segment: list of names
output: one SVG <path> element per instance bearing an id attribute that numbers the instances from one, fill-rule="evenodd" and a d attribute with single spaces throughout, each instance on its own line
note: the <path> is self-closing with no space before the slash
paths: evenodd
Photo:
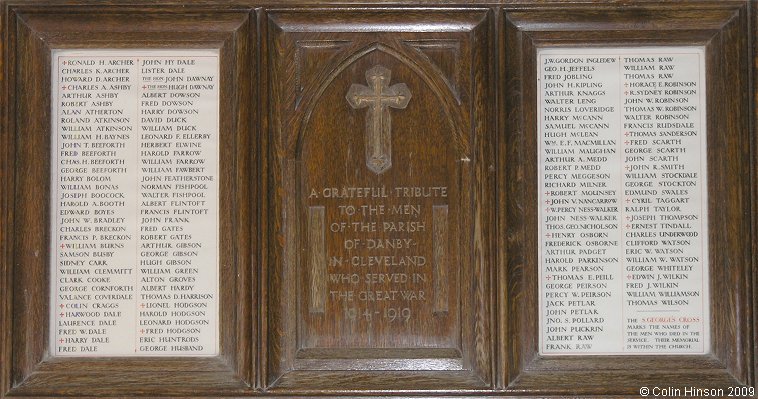
<path id="1" fill-rule="evenodd" d="M 53 52 L 51 200 L 51 352 L 56 356 L 206 356 L 218 353 L 218 279 L 219 63 L 217 50 L 61 50 Z"/>
<path id="2" fill-rule="evenodd" d="M 546 355 L 616 354 L 701 354 L 709 351 L 707 184 L 706 153 L 704 52 L 700 47 L 649 48 L 602 48 L 544 49 L 538 53 L 539 198 L 540 351 Z"/>

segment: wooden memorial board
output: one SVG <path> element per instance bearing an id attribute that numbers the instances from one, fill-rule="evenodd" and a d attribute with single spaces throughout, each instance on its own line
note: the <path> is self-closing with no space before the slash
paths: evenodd
<path id="1" fill-rule="evenodd" d="M 743 146 L 749 139 L 748 116 L 744 112 L 749 94 L 736 60 L 747 60 L 740 49 L 747 44 L 740 39 L 748 36 L 745 9 L 726 5 L 703 10 L 691 3 L 639 6 L 624 10 L 609 5 L 591 10 L 578 6 L 569 6 L 552 9 L 541 8 L 539 13 L 523 10 L 505 11 L 506 54 L 512 54 L 502 62 L 506 82 L 514 82 L 524 96 L 504 95 L 508 136 L 506 158 L 526 159 L 509 168 L 504 181 L 508 198 L 505 213 L 508 242 L 508 273 L 502 281 L 515 288 L 506 295 L 509 331 L 515 332 L 509 339 L 510 359 L 507 373 L 511 388 L 534 389 L 549 386 L 548 393 L 571 395 L 580 379 L 583 393 L 639 395 L 643 387 L 650 389 L 667 385 L 662 381 L 677 381 L 677 389 L 687 386 L 718 389 L 739 384 L 755 376 L 745 353 L 751 353 L 751 322 L 740 316 L 749 307 L 753 283 L 746 281 L 755 258 L 737 238 L 752 231 L 744 204 L 751 202 L 747 168 L 755 159 Z M 605 355 L 561 356 L 540 354 L 540 324 L 533 315 L 539 313 L 540 269 L 536 266 L 545 253 L 540 251 L 539 214 L 545 204 L 535 201 L 542 195 L 539 184 L 540 164 L 538 133 L 543 122 L 537 118 L 545 111 L 537 87 L 539 58 L 542 51 L 599 52 L 601 48 L 613 48 L 623 52 L 640 47 L 654 51 L 660 48 L 702 48 L 705 55 L 705 91 L 707 98 L 701 133 L 706 132 L 705 154 L 700 165 L 706 164 L 707 177 L 699 180 L 708 190 L 700 198 L 707 198 L 708 271 L 709 307 L 703 314 L 710 314 L 710 349 L 706 354 L 609 356 Z M 613 100 L 603 102 L 602 106 L 616 106 Z M 722 60 L 731 60 L 728 67 Z"/>
<path id="2" fill-rule="evenodd" d="M 271 329 L 266 337 L 267 382 L 300 390 L 329 387 L 331 383 L 318 376 L 325 371 L 353 370 L 360 378 L 353 388 L 386 389 L 401 382 L 431 388 L 438 377 L 428 379 L 428 371 L 443 371 L 452 387 L 484 388 L 490 381 L 491 328 L 487 257 L 492 230 L 484 221 L 490 215 L 492 199 L 485 165 L 491 159 L 492 137 L 488 129 L 487 10 L 426 11 L 376 10 L 356 11 L 337 9 L 325 14 L 302 10 L 271 10 L 268 16 L 270 41 L 280 51 L 270 54 L 272 111 L 268 191 L 277 193 L 266 213 L 280 235 L 270 248 L 266 315 Z M 411 29 L 418 24 L 427 27 L 423 33 Z"/>
<path id="3" fill-rule="evenodd" d="M 2 352 L 3 395 L 129 395 L 172 391 L 174 395 L 209 395 L 221 391 L 241 393 L 252 378 L 250 337 L 252 324 L 250 217 L 250 186 L 242 183 L 242 171 L 250 169 L 250 124 L 255 115 L 242 108 L 251 104 L 251 76 L 247 74 L 253 59 L 249 35 L 255 25 L 247 11 L 219 12 L 199 7 L 160 7 L 152 9 L 112 9 L 107 6 L 49 6 L 21 6 L 4 8 L 4 32 L 13 32 L 4 46 L 3 60 L 9 62 L 11 79 L 4 79 L 4 99 L 3 146 L 10 151 L 3 154 L 3 202 L 9 218 L 3 220 L 3 270 L 3 327 Z M 131 223 L 85 223 L 59 219 L 62 210 L 109 211 L 136 223 L 137 211 L 123 216 L 123 207 L 140 205 L 123 197 L 124 204 L 70 208 L 58 187 L 64 178 L 105 176 L 121 180 L 118 171 L 98 171 L 107 160 L 122 161 L 128 172 L 136 167 L 122 151 L 136 149 L 137 141 L 152 141 L 141 135 L 149 130 L 134 128 L 124 137 L 123 148 L 95 149 L 87 156 L 82 148 L 61 148 L 74 136 L 64 137 L 65 130 L 88 127 L 85 119 L 65 120 L 53 112 L 81 112 L 98 107 L 132 114 L 144 108 L 165 109 L 129 93 L 137 82 L 119 82 L 130 90 L 114 93 L 131 104 L 96 104 L 84 98 L 59 103 L 54 93 L 71 92 L 81 97 L 108 91 L 88 89 L 89 82 L 60 81 L 55 89 L 51 80 L 77 76 L 79 80 L 113 77 L 132 80 L 132 73 L 88 73 L 82 58 L 105 52 L 123 55 L 148 54 L 157 57 L 206 54 L 216 59 L 205 66 L 217 79 L 211 96 L 202 95 L 204 103 L 191 108 L 206 111 L 205 119 L 183 125 L 200 127 L 215 136 L 203 150 L 210 153 L 203 158 L 218 165 L 212 174 L 218 186 L 206 192 L 221 204 L 235 203 L 234 207 L 220 205 L 211 222 L 206 222 L 205 259 L 195 259 L 202 266 L 205 288 L 196 295 L 217 294 L 212 316 L 200 357 L 181 349 L 152 345 L 156 350 L 140 350 L 139 337 L 143 336 L 143 345 L 175 338 L 163 332 L 138 331 L 139 321 L 100 316 L 88 320 L 87 313 L 106 312 L 83 306 L 102 305 L 134 306 L 133 316 L 157 301 L 135 302 L 144 293 L 139 281 L 116 281 L 119 273 L 109 272 L 110 283 L 101 282 L 99 288 L 83 286 L 74 277 L 60 278 L 60 269 L 96 272 L 97 268 L 136 270 L 140 265 L 125 253 L 108 257 L 100 252 L 95 259 L 85 248 L 96 244 L 79 237 L 61 237 L 50 230 L 67 222 L 85 229 L 110 227 L 132 229 Z M 116 322 L 115 328 L 102 330 L 116 345 L 108 345 L 104 336 L 56 328 L 52 323 L 71 321 L 83 324 Z M 135 294 L 122 304 L 103 298 L 86 298 L 86 288 L 102 293 L 118 289 Z M 81 201 L 90 201 L 109 192 L 108 187 L 80 189 Z M 166 123 L 150 123 L 127 115 L 130 121 L 92 122 L 93 127 L 127 123 L 166 127 Z M 167 82 L 141 81 L 142 91 L 180 92 L 156 86 Z M 52 288 L 75 288 L 81 297 L 55 297 Z M 68 171 L 53 163 L 51 153 L 81 171 Z M 154 245 L 177 244 L 182 240 L 166 238 L 153 239 Z M 134 175 L 110 186 L 112 194 L 116 184 L 139 185 Z M 136 243 L 116 240 L 128 252 L 138 251 Z M 53 55 L 66 55 L 54 64 L 61 67 L 52 74 Z M 123 308 L 109 310 L 115 316 L 129 314 Z M 72 264 L 62 265 L 60 254 L 64 251 Z M 146 263 L 163 258 L 145 254 Z M 176 306 L 173 296 L 176 292 L 162 306 Z M 90 267 L 76 267 L 78 262 L 94 262 Z M 126 197 L 136 193 L 125 189 L 118 192 Z M 161 320 L 143 313 L 143 320 Z M 78 144 L 100 142 L 94 140 L 79 140 Z M 173 355 L 157 357 L 164 349 Z M 124 357 L 123 352 L 131 352 L 138 357 Z M 188 211 L 189 205 L 173 208 Z M 122 233 L 123 238 L 140 233 Z M 194 221 L 186 228 L 197 229 Z M 171 173 L 156 172 L 163 178 Z M 177 186 L 168 191 L 182 192 Z"/>
<path id="4" fill-rule="evenodd" d="M 129 2 L 0 0 L 0 397 L 503 397 L 689 395 L 751 396 L 758 377 L 758 266 L 756 118 L 758 5 L 754 0 L 593 1 L 375 1 L 340 0 Z M 117 84 L 132 85 L 132 70 L 99 72 L 79 59 L 116 56 L 149 58 L 143 87 L 114 87 L 100 106 L 160 119 L 153 109 L 176 110 L 179 106 L 156 106 L 144 93 L 180 93 L 188 75 L 214 77 L 192 121 L 139 119 L 139 124 L 157 129 L 194 126 L 214 136 L 197 138 L 195 153 L 170 154 L 187 143 L 173 136 L 120 136 L 123 144 L 105 149 L 71 128 L 128 125 L 132 120 L 85 121 L 95 103 L 62 103 L 61 92 L 86 93 L 86 79 L 121 79 Z M 181 169 L 213 180 L 215 185 L 188 190 L 211 202 L 165 204 L 161 196 L 182 193 L 182 187 L 139 186 L 139 176 L 162 179 L 169 171 L 134 169 L 141 159 L 177 167 L 178 159 L 197 159 L 212 169 Z M 190 260 L 204 265 L 193 286 L 176 268 L 158 268 L 183 258 L 171 252 L 138 253 L 142 244 L 196 246 Z M 162 60 L 211 55 L 213 63 L 167 74 Z M 208 210 L 208 215 L 182 221 L 137 218 L 144 208 L 158 213 Z M 113 250 L 93 252 L 102 237 L 83 236 L 94 228 L 121 229 Z M 209 312 L 184 315 L 174 295 L 186 288 Z M 135 196 L 145 191 L 155 198 L 96 206 L 82 202 L 109 195 Z M 692 127 L 642 127 L 647 118 L 679 118 Z M 586 217 L 604 215 L 599 226 L 573 224 L 547 216 Z M 184 337 L 167 331 L 177 321 L 206 326 Z M 648 109 L 644 102 L 678 97 L 677 110 Z M 688 176 L 624 175 L 644 172 L 673 165 Z M 646 67 L 673 66 L 650 76 L 623 76 L 624 64 L 643 75 Z M 669 197 L 682 201 L 678 210 L 643 207 Z M 692 240 L 663 245 L 661 238 L 677 229 Z M 660 84 L 671 81 L 692 93 L 657 93 Z M 645 151 L 676 150 L 678 158 L 654 158 Z M 69 321 L 100 324 L 90 331 L 68 328 Z M 123 159 L 126 171 L 93 169 Z M 686 182 L 685 191 L 661 192 L 670 182 Z M 569 185 L 589 182 L 594 192 L 572 192 Z M 96 291 L 120 291 L 124 296 L 89 298 Z M 653 142 L 674 131 L 690 131 L 667 142 Z M 142 141 L 159 144 L 144 154 L 137 152 Z M 663 251 L 664 260 L 649 260 L 645 251 Z M 690 224 L 661 225 L 680 215 Z M 596 208 L 571 209 L 579 199 Z M 568 78 L 583 86 L 557 86 Z M 595 159 L 578 161 L 591 148 Z M 90 176 L 93 187 L 79 187 Z"/>

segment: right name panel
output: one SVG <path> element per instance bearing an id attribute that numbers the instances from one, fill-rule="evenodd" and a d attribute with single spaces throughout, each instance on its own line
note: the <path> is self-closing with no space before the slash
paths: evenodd
<path id="1" fill-rule="evenodd" d="M 649 47 L 645 48 L 593 48 L 545 49 L 538 51 L 539 194 L 540 350 L 543 355 L 616 354 L 705 354 L 709 348 L 709 319 L 705 67 L 702 47 Z"/>
<path id="2" fill-rule="evenodd" d="M 505 129 L 501 181 L 507 199 L 502 206 L 506 274 L 497 281 L 508 289 L 501 297 L 506 309 L 503 380 L 510 389 L 534 391 L 547 395 L 606 394 L 638 395 L 642 386 L 662 386 L 676 380 L 676 386 L 722 387 L 749 383 L 753 326 L 743 313 L 751 307 L 752 239 L 750 214 L 754 201 L 749 106 L 746 10 L 740 2 L 721 2 L 705 5 L 676 3 L 641 5 L 632 9 L 578 5 L 540 7 L 540 11 L 505 10 L 504 39 L 506 56 L 499 60 L 506 85 L 500 101 Z"/>

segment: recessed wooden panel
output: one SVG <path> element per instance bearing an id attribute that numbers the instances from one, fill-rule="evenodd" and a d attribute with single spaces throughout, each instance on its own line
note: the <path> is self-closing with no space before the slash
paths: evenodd
<path id="1" fill-rule="evenodd" d="M 269 269 L 268 318 L 275 334 L 270 334 L 269 381 L 282 377 L 276 384 L 287 385 L 302 377 L 302 387 L 331 385 L 329 381 L 308 381 L 304 375 L 284 370 L 452 371 L 451 380 L 472 388 L 486 386 L 490 378 L 487 283 L 488 260 L 480 255 L 488 246 L 483 217 L 491 192 L 483 178 L 487 159 L 486 102 L 486 11 L 451 11 L 447 13 L 391 10 L 352 11 L 335 9 L 325 14 L 302 11 L 273 11 L 268 15 L 270 52 L 273 121 L 271 177 L 277 196 L 269 217 L 277 221 L 283 241 L 272 247 Z M 365 374 L 366 381 L 385 387 L 378 374 Z M 428 32 L 411 32 L 418 23 L 428 25 Z"/>
<path id="2" fill-rule="evenodd" d="M 434 209 L 438 206 L 450 206 L 453 227 L 466 210 L 458 204 L 471 202 L 471 198 L 462 198 L 458 179 L 470 179 L 460 158 L 471 157 L 465 149 L 457 148 L 453 122 L 420 75 L 393 56 L 377 48 L 360 57 L 338 75 L 317 100 L 307 125 L 303 125 L 298 164 L 299 208 L 308 209 L 308 242 L 301 248 L 313 263 L 301 277 L 310 281 L 324 281 L 323 285 L 311 284 L 309 289 L 298 291 L 298 296 L 310 295 L 311 302 L 299 316 L 299 350 L 331 348 L 342 350 L 352 348 L 457 348 L 458 307 L 454 305 L 449 314 L 434 313 L 439 275 L 451 275 L 450 280 L 459 281 L 457 268 L 435 263 L 435 247 L 448 247 L 448 243 L 435 241 L 435 230 L 440 228 Z M 392 84 L 405 84 L 412 96 L 405 109 L 392 109 Z M 353 94 L 368 105 L 356 110 L 348 102 L 349 88 L 356 84 L 367 92 Z M 457 304 L 458 291 L 454 286 L 444 299 Z M 325 233 L 325 251 L 310 237 Z M 322 218 L 318 223 L 313 216 L 313 208 L 322 210 Z M 378 64 L 386 75 L 369 75 Z M 450 265 L 458 264 L 455 250 Z M 382 79 L 384 86 L 371 84 Z M 319 303 L 323 311 L 313 312 Z M 368 87 L 364 75 L 371 76 Z M 376 105 L 371 102 L 383 102 L 390 105 Z"/>
<path id="3" fill-rule="evenodd" d="M 638 396 L 642 386 L 720 388 L 755 385 L 758 374 L 758 294 L 758 250 L 756 126 L 758 8 L 754 0 L 605 1 L 477 0 L 287 0 L 283 1 L 215 0 L 99 2 L 94 0 L 0 0 L 0 353 L 0 397 L 455 397 Z M 711 352 L 700 356 L 541 357 L 538 352 L 537 139 L 536 53 L 541 47 L 695 46 L 705 48 L 708 133 L 708 178 Z M 89 359 L 52 359 L 47 352 L 49 303 L 50 51 L 88 48 L 175 49 L 193 48 L 218 49 L 220 58 L 219 200 L 220 355 L 207 358 Z M 446 196 L 412 198 L 371 193 L 380 186 L 389 194 L 399 187 L 447 187 Z M 384 223 L 424 223 L 424 231 L 384 231 Z M 368 196 L 337 197 L 343 187 L 368 188 Z M 424 300 L 393 299 L 402 290 L 424 292 Z M 368 223 L 367 231 L 348 232 L 340 226 L 355 222 Z M 360 301 L 360 294 L 374 289 L 373 299 Z M 371 266 L 360 266 L 360 259 L 374 256 Z"/>

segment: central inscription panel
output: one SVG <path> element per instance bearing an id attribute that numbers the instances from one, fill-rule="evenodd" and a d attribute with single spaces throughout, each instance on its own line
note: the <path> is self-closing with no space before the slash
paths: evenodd
<path id="1" fill-rule="evenodd" d="M 332 386 L 333 380 L 313 381 L 314 370 L 350 371 L 362 376 L 360 389 L 385 386 L 393 380 L 379 371 L 406 372 L 414 385 L 440 386 L 441 381 L 461 387 L 480 388 L 490 382 L 489 260 L 491 205 L 490 168 L 493 146 L 486 122 L 489 85 L 487 71 L 487 15 L 480 10 L 445 13 L 386 10 L 356 11 L 336 10 L 325 20 L 318 13 L 304 10 L 275 12 L 269 16 L 271 59 L 271 126 L 266 191 L 273 193 L 262 215 L 275 234 L 269 237 L 266 264 L 267 379 L 272 385 L 320 388 Z M 443 379 L 425 373 L 432 370 L 447 370 Z M 424 32 L 406 29 L 414 26 L 424 26 Z M 386 20 L 398 21 L 389 27 Z"/>
<path id="2" fill-rule="evenodd" d="M 450 239 L 458 236 L 460 160 L 449 117 L 433 95 L 420 75 L 390 55 L 377 50 L 346 68 L 343 79 L 330 85 L 316 104 L 302 139 L 301 188 L 301 279 L 301 311 L 304 322 L 301 345 L 306 348 L 380 348 L 457 347 L 453 332 L 456 327 L 458 267 L 457 251 Z"/>

